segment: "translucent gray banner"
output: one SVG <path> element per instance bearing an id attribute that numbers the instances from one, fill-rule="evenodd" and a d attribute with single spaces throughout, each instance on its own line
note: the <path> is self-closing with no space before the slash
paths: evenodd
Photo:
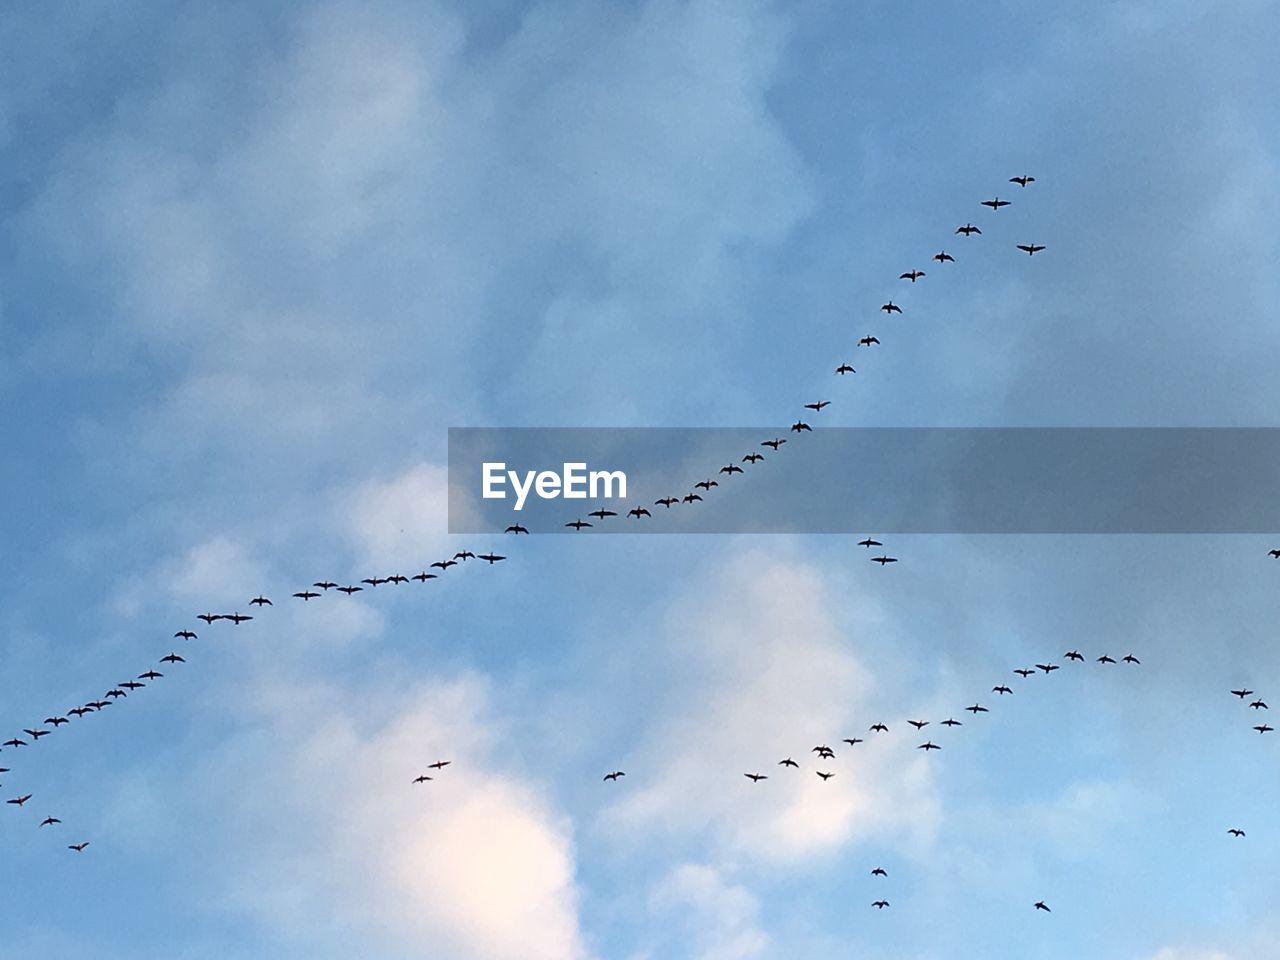
<path id="1" fill-rule="evenodd" d="M 534 533 L 1080 533 L 1272 533 L 1280 530 L 1280 428 L 819 428 L 795 431 L 785 428 L 453 428 L 449 430 L 450 533 L 501 532 L 512 526 Z M 625 496 L 620 496 L 618 473 L 625 476 Z"/>

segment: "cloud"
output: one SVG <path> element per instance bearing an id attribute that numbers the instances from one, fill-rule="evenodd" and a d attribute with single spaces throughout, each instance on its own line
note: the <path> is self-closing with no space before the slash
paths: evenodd
<path id="1" fill-rule="evenodd" d="M 689 955 L 705 960 L 742 960 L 761 955 L 769 946 L 769 939 L 759 926 L 759 905 L 754 896 L 744 887 L 727 882 L 719 870 L 711 866 L 688 863 L 676 868 L 656 886 L 650 896 L 650 908 L 659 912 L 673 914 L 684 919 L 682 940 L 691 947 Z"/>

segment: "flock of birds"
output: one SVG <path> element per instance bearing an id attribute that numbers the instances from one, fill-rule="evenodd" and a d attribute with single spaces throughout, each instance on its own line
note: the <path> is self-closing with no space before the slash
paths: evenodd
<path id="1" fill-rule="evenodd" d="M 55 712 L 0 744 L 0 753 L 29 749 L 62 728 L 83 722 L 164 678 L 163 670 L 181 669 L 187 658 L 172 650 L 133 678 L 113 683 L 103 694 L 62 712 Z M 349 596 L 386 585 L 397 587 L 434 580 L 474 560 L 493 565 L 508 558 L 495 552 L 477 553 L 464 549 L 412 575 L 369 576 L 356 583 L 340 584 L 333 580 L 320 580 L 292 594 L 292 598 L 307 603 L 333 592 Z M 666 509 L 700 502 L 721 484 L 710 476 L 698 482 L 689 491 L 661 497 L 652 504 Z M 195 617 L 209 629 L 222 622 L 235 628 L 255 619 L 237 609 L 229 613 L 204 612 Z M 837 775 L 830 762 L 837 758 L 834 749 L 824 743 L 813 746 L 810 751 L 825 768 L 812 770 L 824 783 Z M 766 454 L 753 449 L 738 462 L 722 465 L 717 475 L 731 478 L 766 460 Z M 619 516 L 619 512 L 602 507 L 565 524 L 578 532 Z M 864 737 L 846 736 L 840 741 L 851 749 L 871 738 L 890 734 L 889 724 L 879 720 L 869 726 Z M 1048 676 L 1062 668 L 1057 662 L 1046 661 L 1012 671 L 1024 682 L 1038 673 Z M 417 785 L 429 783 L 453 761 L 438 759 L 410 781 Z M 1093 659 L 1100 665 L 1140 665 L 1140 660 L 1130 652 L 1118 660 L 1105 652 Z M 967 222 L 955 229 L 955 235 L 968 239 L 982 235 L 982 228 Z M 772 437 L 759 444 L 773 456 L 789 441 L 786 437 Z M 27 791 L 7 800 L 5 804 L 22 809 L 32 801 L 34 794 Z M 926 271 L 913 267 L 898 278 L 914 285 L 927 276 Z M 60 818 L 45 811 L 36 828 L 57 828 L 63 825 Z M 653 516 L 645 505 L 635 505 L 624 514 L 635 521 Z M 246 604 L 258 611 L 274 606 L 270 598 L 259 593 Z M 940 267 L 955 263 L 957 258 L 943 248 L 931 257 Z M 973 720 L 991 710 L 977 700 L 963 709 Z M 194 628 L 182 627 L 172 637 L 188 643 L 200 638 Z M 944 747 L 930 736 L 915 746 L 927 755 Z M 787 771 L 800 771 L 801 765 L 789 755 L 772 765 Z M 1047 249 L 1043 243 L 1016 244 L 1016 249 L 1032 256 Z M 819 415 L 832 401 L 824 399 L 803 404 L 803 409 Z M 856 342 L 861 349 L 882 345 L 879 337 L 867 333 Z M 756 769 L 742 775 L 754 785 L 769 780 L 771 776 Z M 887 317 L 905 312 L 891 298 L 879 307 Z M 869 560 L 883 566 L 899 561 L 883 549 Z M 804 434 L 814 428 L 802 418 L 790 426 L 790 434 Z M 994 212 L 1012 203 L 998 197 L 980 202 Z M 965 722 L 951 716 L 937 722 L 938 728 L 961 728 Z M 919 735 L 933 721 L 913 718 L 906 723 Z M 1000 682 L 990 692 L 1001 698 L 1015 693 L 1009 684 Z M 857 372 L 851 363 L 841 362 L 834 371 L 840 378 Z M 882 541 L 867 537 L 857 543 L 868 550 L 885 547 Z M 89 847 L 88 839 L 67 844 L 68 849 L 80 855 Z M 1009 180 L 1023 189 L 1036 181 L 1033 176 L 1016 176 Z M 603 779 L 614 784 L 627 775 L 623 770 L 610 770 Z M 1086 657 L 1073 649 L 1062 656 L 1066 662 L 1084 662 Z M 506 527 L 508 535 L 530 534 L 526 527 L 517 523 Z M 1230 692 L 1243 701 L 1254 696 L 1254 691 L 1243 687 Z M 1247 704 L 1254 713 L 1270 708 L 1258 697 Z M 888 899 L 878 898 L 870 904 L 879 911 L 891 906 Z M 1260 734 L 1275 732 L 1272 726 L 1261 722 L 1252 728 Z M 1036 911 L 1051 912 L 1044 899 L 1033 903 Z M 872 877 L 887 877 L 887 871 L 878 866 L 871 870 Z M 1228 832 L 1239 839 L 1245 836 L 1244 830 L 1233 826 Z M 1280 560 L 1280 548 L 1269 551 L 1271 556 Z M 0 777 L 12 771 L 0 765 Z"/>

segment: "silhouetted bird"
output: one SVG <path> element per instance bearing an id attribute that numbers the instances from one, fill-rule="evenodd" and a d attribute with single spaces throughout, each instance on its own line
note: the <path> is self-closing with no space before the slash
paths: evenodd
<path id="1" fill-rule="evenodd" d="M 1271 557 L 1280 559 L 1280 549 L 1274 549 L 1274 548 L 1268 551 Z"/>
<path id="2" fill-rule="evenodd" d="M 352 585 L 338 587 L 339 592 L 349 595 L 362 591 L 363 587 Z"/>
<path id="3" fill-rule="evenodd" d="M 1078 651 L 1072 650 L 1064 654 L 1065 659 L 1079 661 L 1083 662 L 1084 658 Z"/>
<path id="4" fill-rule="evenodd" d="M 858 542 L 858 545 L 868 548 L 875 546 L 883 546 L 882 542 L 868 538 Z"/>
<path id="5" fill-rule="evenodd" d="M 590 523 L 577 519 L 564 525 L 579 531 L 583 528 L 594 526 Z"/>
<path id="6" fill-rule="evenodd" d="M 810 425 L 802 421 L 798 421 L 790 427 L 791 432 L 803 432 L 807 431 L 811 433 L 812 429 Z"/>
<path id="7" fill-rule="evenodd" d="M 652 517 L 651 513 L 647 508 L 635 507 L 627 512 L 627 516 L 639 519 L 643 517 Z"/>
<path id="8" fill-rule="evenodd" d="M 299 598 L 304 600 L 304 602 L 309 602 L 309 600 L 321 596 L 321 594 L 311 591 L 303 591 L 292 594 L 293 598 Z"/>
<path id="9" fill-rule="evenodd" d="M 464 550 L 455 553 L 452 559 L 464 561 L 477 557 L 474 553 L 468 550 Z"/>
<path id="10" fill-rule="evenodd" d="M 789 757 L 785 759 L 778 762 L 778 765 L 788 766 L 791 767 L 798 768 L 799 764 L 790 758 Z"/>
<path id="11" fill-rule="evenodd" d="M 1227 832 L 1231 835 L 1238 838 L 1242 838 L 1246 836 L 1245 832 L 1243 830 L 1236 828 L 1230 828 Z"/>
<path id="12" fill-rule="evenodd" d="M 888 726 L 882 723 L 876 723 L 870 726 L 869 730 L 873 732 L 888 732 Z"/>
<path id="13" fill-rule="evenodd" d="M 446 560 L 438 561 L 431 564 L 430 566 L 434 568 L 438 568 L 445 572 L 450 566 L 458 565 L 458 561 L 450 559 Z"/>
<path id="14" fill-rule="evenodd" d="M 719 472 L 725 474 L 731 475 L 734 473 L 744 473 L 743 469 L 739 466 L 735 464 L 730 464 L 721 468 Z"/>
<path id="15" fill-rule="evenodd" d="M 982 205 L 988 206 L 997 211 L 1000 207 L 1010 205 L 1011 201 L 1002 201 L 998 197 L 987 201 L 982 201 Z"/>
<path id="16" fill-rule="evenodd" d="M 691 493 L 684 496 L 681 500 L 685 503 L 691 503 L 697 501 L 702 501 L 703 499 L 700 495 Z"/>
<path id="17" fill-rule="evenodd" d="M 989 712 L 988 708 L 984 707 L 977 703 L 965 708 L 969 712 L 976 714 L 983 712 Z"/>
<path id="18" fill-rule="evenodd" d="M 767 446 L 776 451 L 779 447 L 787 442 L 785 438 L 776 438 L 762 442 L 761 446 Z"/>
<path id="19" fill-rule="evenodd" d="M 1274 728 L 1272 728 L 1265 724 L 1261 724 L 1263 725 L 1258 725 L 1251 728 L 1257 731 L 1261 734 L 1268 732 L 1273 732 Z"/>
<path id="20" fill-rule="evenodd" d="M 32 796 L 30 793 L 26 795 L 21 796 L 5 801 L 9 804 L 21 807 L 24 806 L 26 802 L 30 800 Z"/>
<path id="21" fill-rule="evenodd" d="M 486 561 L 491 565 L 499 561 L 506 560 L 505 556 L 490 554 L 481 554 L 478 558 Z"/>
<path id="22" fill-rule="evenodd" d="M 852 746 L 864 742 L 861 738 L 852 737 L 854 738 L 845 738 L 841 741 Z"/>
<path id="23" fill-rule="evenodd" d="M 1259 699 L 1259 700 L 1252 701 L 1249 705 L 1252 709 L 1269 709 L 1268 705 L 1263 701 Z"/>
<path id="24" fill-rule="evenodd" d="M 529 530 L 521 524 L 514 524 L 507 527 L 504 532 L 516 534 L 522 534 L 520 533 L 528 534 Z"/>
<path id="25" fill-rule="evenodd" d="M 1042 910 L 1046 912 L 1051 912 L 1050 908 L 1042 901 L 1037 901 L 1034 905 L 1035 909 Z"/>
<path id="26" fill-rule="evenodd" d="M 891 314 L 896 312 L 900 314 L 903 313 L 902 309 L 897 305 L 891 301 L 889 301 L 881 306 L 881 311 Z"/>
<path id="27" fill-rule="evenodd" d="M 923 271 L 915 270 L 913 270 L 901 275 L 899 279 L 904 279 L 909 280 L 913 283 L 926 275 Z"/>
<path id="28" fill-rule="evenodd" d="M 1001 695 L 1010 694 L 1013 692 L 1011 688 L 1006 685 L 1001 684 L 992 688 L 992 692 L 995 692 Z"/>
<path id="29" fill-rule="evenodd" d="M 885 900 L 877 900 L 871 904 L 878 909 L 882 909 L 890 905 L 889 901 Z"/>
<path id="30" fill-rule="evenodd" d="M 744 776 L 754 782 L 757 782 L 769 778 L 765 775 L 749 773 L 745 773 Z"/>
<path id="31" fill-rule="evenodd" d="M 696 488 L 704 489 L 708 491 L 713 487 L 718 486 L 718 481 L 708 479 L 695 484 Z"/>
<path id="32" fill-rule="evenodd" d="M 593 511 L 587 515 L 600 519 L 604 519 L 608 517 L 618 516 L 617 512 L 604 509 L 599 509 L 601 510 Z"/>
<path id="33" fill-rule="evenodd" d="M 250 601 L 250 605 L 256 605 L 260 606 L 273 605 L 270 599 L 260 595 Z"/>
<path id="34" fill-rule="evenodd" d="M 835 774 L 830 772 L 814 771 L 818 776 L 823 779 L 824 782 L 830 779 Z"/>
<path id="35" fill-rule="evenodd" d="M 188 640 L 196 639 L 198 635 L 189 630 L 184 630 L 179 631 L 174 634 L 174 638 L 182 638 Z"/>
<path id="36" fill-rule="evenodd" d="M 941 251 L 934 255 L 932 259 L 938 262 L 955 262 L 955 258 L 945 251 Z"/>
<path id="37" fill-rule="evenodd" d="M 1135 664 L 1140 664 L 1140 660 L 1131 654 L 1129 654 L 1122 658 L 1123 662 Z"/>
<path id="38" fill-rule="evenodd" d="M 1047 674 L 1055 670 L 1059 669 L 1059 666 L 1055 664 L 1042 664 L 1038 663 L 1034 665 Z"/>
<path id="39" fill-rule="evenodd" d="M 1254 691 L 1242 688 L 1240 689 L 1229 691 L 1243 700 L 1247 696 L 1253 695 Z"/>
<path id="40" fill-rule="evenodd" d="M 1045 249 L 1045 245 L 1029 244 L 1018 244 L 1016 248 L 1028 253 L 1028 255 L 1032 255 Z"/>
<path id="41" fill-rule="evenodd" d="M 198 615 L 197 619 L 199 619 L 209 624 L 211 624 L 217 620 L 222 619 L 221 615 L 214 615 L 210 613 L 205 613 L 207 614 Z"/>
<path id="42" fill-rule="evenodd" d="M 242 615 L 236 612 L 231 615 L 223 615 L 223 619 L 231 620 L 237 627 L 239 624 L 253 619 L 253 616 L 249 615 Z"/>
<path id="43" fill-rule="evenodd" d="M 869 336 L 865 336 L 859 339 L 858 344 L 860 346 L 880 345 L 881 343 L 878 338 L 873 335 Z"/>
<path id="44" fill-rule="evenodd" d="M 323 590 L 327 590 L 338 586 L 336 583 L 328 581 L 320 581 L 312 584 L 312 586 L 317 587 Z"/>
<path id="45" fill-rule="evenodd" d="M 153 680 L 163 677 L 163 674 L 153 670 L 148 671 L 139 675 L 139 679 Z"/>
<path id="46" fill-rule="evenodd" d="M 965 225 L 959 228 L 954 232 L 957 234 L 962 234 L 967 237 L 976 234 L 981 234 L 982 232 L 980 228 L 968 223 Z"/>
<path id="47" fill-rule="evenodd" d="M 951 718 L 949 718 L 941 722 L 941 725 L 950 726 L 954 726 L 963 725 L 962 722 Z"/>
<path id="48" fill-rule="evenodd" d="M 1032 669 L 1019 668 L 1014 670 L 1015 674 L 1019 675 L 1025 679 L 1026 678 L 1034 675 L 1035 671 Z"/>
<path id="49" fill-rule="evenodd" d="M 179 655 L 172 653 L 160 659 L 160 662 L 165 663 L 186 663 L 185 659 Z"/>
<path id="50" fill-rule="evenodd" d="M 838 375 L 844 375 L 857 372 L 854 368 L 846 363 L 843 363 L 835 369 L 835 373 Z"/>
<path id="51" fill-rule="evenodd" d="M 908 723 L 917 729 L 921 729 L 929 724 L 929 721 L 909 720 Z"/>
<path id="52" fill-rule="evenodd" d="M 882 556 L 871 558 L 872 562 L 876 562 L 883 566 L 888 563 L 898 562 L 897 558 Z"/>
<path id="53" fill-rule="evenodd" d="M 59 818 L 49 816 L 40 822 L 39 827 L 43 827 L 49 825 L 53 825 L 63 823 Z"/>
<path id="54" fill-rule="evenodd" d="M 808 403 L 803 406 L 807 409 L 811 409 L 819 413 L 825 406 L 830 405 L 831 401 L 819 401 L 812 403 Z"/>
<path id="55" fill-rule="evenodd" d="M 1010 178 L 1009 182 L 1017 184 L 1024 188 L 1030 183 L 1035 181 L 1035 177 L 1031 176 L 1027 176 L 1018 176 Z"/>
<path id="56" fill-rule="evenodd" d="M 927 741 L 927 742 L 918 746 L 918 749 L 922 749 L 927 751 L 932 750 L 939 750 L 942 748 L 937 745 L 932 743 L 931 741 Z"/>
<path id="57" fill-rule="evenodd" d="M 89 844 L 88 840 L 80 843 L 68 845 L 68 849 L 72 850 L 78 853 L 83 852 Z"/>
<path id="58" fill-rule="evenodd" d="M 1097 658 L 1097 662 L 1104 664 L 1109 663 L 1114 664 L 1118 661 L 1105 654 Z"/>
<path id="59" fill-rule="evenodd" d="M 887 873 L 884 869 L 880 867 L 875 867 L 871 872 L 871 876 L 878 876 L 887 877 Z"/>
<path id="60" fill-rule="evenodd" d="M 432 777 L 422 774 L 421 774 L 412 781 L 415 784 L 419 784 L 432 781 L 433 779 Z"/>
<path id="61" fill-rule="evenodd" d="M 604 776 L 604 781 L 615 781 L 619 778 L 625 776 L 625 772 L 621 771 L 612 771 Z"/>
<path id="62" fill-rule="evenodd" d="M 674 497 L 665 497 L 655 501 L 655 505 L 662 505 L 668 509 L 672 506 L 680 502 L 678 498 Z"/>

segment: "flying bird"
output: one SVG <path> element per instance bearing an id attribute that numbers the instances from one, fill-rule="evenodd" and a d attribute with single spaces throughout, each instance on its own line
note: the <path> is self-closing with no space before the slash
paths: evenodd
<path id="1" fill-rule="evenodd" d="M 598 519 L 604 519 L 608 517 L 617 516 L 617 512 L 604 509 L 600 509 L 592 512 L 587 515 L 595 517 Z"/>
<path id="2" fill-rule="evenodd" d="M 871 872 L 871 876 L 878 876 L 887 877 L 887 873 L 884 869 L 880 867 L 875 867 Z"/>
<path id="3" fill-rule="evenodd" d="M 197 639 L 197 634 L 189 630 L 184 629 L 179 631 L 174 634 L 174 638 L 181 638 L 187 640 Z"/>
<path id="4" fill-rule="evenodd" d="M 861 738 L 845 738 L 841 741 L 852 746 L 864 742 Z"/>
<path id="5" fill-rule="evenodd" d="M 799 764 L 789 757 L 785 759 L 778 762 L 778 765 L 787 766 L 797 768 L 799 767 Z"/>
<path id="6" fill-rule="evenodd" d="M 962 722 L 951 718 L 949 718 L 941 722 L 941 725 L 950 726 L 954 726 L 963 725 Z"/>
<path id="7" fill-rule="evenodd" d="M 1009 182 L 1015 183 L 1024 188 L 1030 183 L 1036 181 L 1034 176 L 1025 176 L 1017 176 L 1010 178 Z"/>
<path id="8" fill-rule="evenodd" d="M 1034 665 L 1047 674 L 1055 670 L 1059 669 L 1059 666 L 1055 664 L 1044 664 L 1038 663 Z"/>
<path id="9" fill-rule="evenodd" d="M 651 513 L 647 508 L 639 507 L 635 507 L 627 512 L 627 516 L 639 519 L 643 517 L 652 517 Z"/>
<path id="10" fill-rule="evenodd" d="M 807 431 L 811 433 L 812 429 L 810 425 L 802 421 L 798 421 L 790 427 L 791 432 L 803 432 Z"/>
<path id="11" fill-rule="evenodd" d="M 1238 838 L 1242 838 L 1246 836 L 1245 832 L 1243 830 L 1236 828 L 1230 828 L 1227 832 L 1231 835 Z"/>
<path id="12" fill-rule="evenodd" d="M 1083 662 L 1084 658 L 1078 651 L 1072 650 L 1064 654 L 1065 659 L 1079 661 Z"/>
<path id="13" fill-rule="evenodd" d="M 728 464 L 720 469 L 720 473 L 731 475 L 734 473 L 744 473 L 743 469 L 739 466 L 735 464 Z"/>
<path id="14" fill-rule="evenodd" d="M 1109 663 L 1114 664 L 1118 661 L 1105 654 L 1097 658 L 1097 662 L 1104 664 Z"/>
<path id="15" fill-rule="evenodd" d="M 338 586 L 336 583 L 328 581 L 320 581 L 312 584 L 312 586 L 319 588 L 326 591 L 332 588 L 336 588 Z"/>
<path id="16" fill-rule="evenodd" d="M 433 780 L 433 778 L 424 774 L 421 774 L 415 778 L 411 783 L 418 784 L 428 782 Z"/>
<path id="17" fill-rule="evenodd" d="M 989 712 L 989 709 L 977 703 L 965 708 L 969 712 L 976 714 L 983 712 Z"/>
<path id="18" fill-rule="evenodd" d="M 898 562 L 898 558 L 895 558 L 882 555 L 877 557 L 871 558 L 872 562 L 876 562 L 883 566 L 888 563 Z"/>
<path id="19" fill-rule="evenodd" d="M 438 568 L 445 572 L 450 566 L 458 565 L 459 561 L 448 559 L 449 560 L 438 561 L 431 564 L 430 566 L 434 568 Z"/>
<path id="20" fill-rule="evenodd" d="M 697 501 L 702 501 L 703 499 L 699 494 L 690 493 L 683 497 L 682 499 L 684 503 L 691 503 Z"/>
<path id="21" fill-rule="evenodd" d="M 464 561 L 477 557 L 474 553 L 468 550 L 464 550 L 455 553 L 452 559 Z"/>
<path id="22" fill-rule="evenodd" d="M 434 769 L 439 770 L 452 763 L 452 761 L 435 761 L 427 767 L 430 769 Z"/>
<path id="23" fill-rule="evenodd" d="M 929 721 L 909 720 L 908 723 L 917 729 L 921 729 L 929 724 Z"/>
<path id="24" fill-rule="evenodd" d="M 591 523 L 578 519 L 574 521 L 566 523 L 565 526 L 573 528 L 578 531 L 585 527 L 593 527 Z"/>
<path id="25" fill-rule="evenodd" d="M 1001 207 L 1010 205 L 1011 201 L 1002 201 L 997 197 L 991 200 L 981 202 L 983 205 L 991 207 L 993 210 L 997 210 Z"/>
<path id="26" fill-rule="evenodd" d="M 612 771 L 604 776 L 603 780 L 608 781 L 615 781 L 619 778 L 625 776 L 625 772 L 621 771 Z"/>
<path id="27" fill-rule="evenodd" d="M 807 409 L 811 409 L 819 413 L 825 406 L 830 405 L 831 401 L 821 401 L 812 403 L 808 403 L 803 406 Z"/>
<path id="28" fill-rule="evenodd" d="M 955 262 L 955 258 L 945 251 L 941 251 L 934 255 L 932 259 L 941 263 L 944 262 Z M 972 229 L 978 232 L 977 228 Z"/>
<path id="29" fill-rule="evenodd" d="M 784 438 L 776 438 L 762 442 L 761 446 L 767 446 L 776 451 L 779 447 L 788 441 Z"/>
<path id="30" fill-rule="evenodd" d="M 955 233 L 964 235 L 967 237 L 976 234 L 980 234 L 982 233 L 981 229 L 969 223 L 966 224 L 956 229 Z"/>
<path id="31" fill-rule="evenodd" d="M 69 721 L 64 717 L 48 717 L 43 722 L 57 726 L 69 723 Z"/>
<path id="32" fill-rule="evenodd" d="M 873 335 L 865 336 L 859 339 L 858 344 L 860 346 L 865 346 L 880 345 L 881 343 L 878 338 Z"/>
<path id="33" fill-rule="evenodd" d="M 437 575 L 432 574 L 422 570 L 419 574 L 413 576 L 411 579 L 424 583 L 428 580 L 437 578 Z"/>
<path id="34" fill-rule="evenodd" d="M 68 845 L 68 849 L 72 850 L 78 853 L 82 852 L 89 844 L 88 840 L 80 843 Z"/>
<path id="35" fill-rule="evenodd" d="M 292 597 L 303 599 L 306 603 L 311 599 L 321 596 L 322 595 L 313 591 L 305 590 L 293 594 Z"/>
<path id="36" fill-rule="evenodd" d="M 58 824 L 62 822 L 59 818 L 49 816 L 40 822 L 39 827 Z"/>
<path id="37" fill-rule="evenodd" d="M 339 587 L 338 590 L 349 596 L 355 593 L 363 590 L 363 587 L 352 585 Z"/>
<path id="38" fill-rule="evenodd" d="M 891 314 L 895 312 L 900 314 L 903 313 L 902 309 L 897 305 L 891 301 L 889 301 L 881 306 L 880 310 L 887 313 Z"/>
<path id="39" fill-rule="evenodd" d="M 882 909 L 889 906 L 889 901 L 885 900 L 877 900 L 871 904 L 878 909 Z"/>
<path id="40" fill-rule="evenodd" d="M 34 742 L 35 741 L 44 736 L 49 735 L 50 731 L 39 729 L 24 728 L 24 732 L 31 736 Z"/>
<path id="41" fill-rule="evenodd" d="M 922 271 L 913 269 L 913 270 L 901 275 L 900 279 L 910 280 L 913 283 L 927 275 Z"/>
<path id="42" fill-rule="evenodd" d="M 1249 705 L 1252 709 L 1269 709 L 1268 705 L 1263 701 L 1261 699 L 1252 701 Z"/>
<path id="43" fill-rule="evenodd" d="M 251 605 L 265 606 L 272 605 L 272 601 L 264 596 L 259 595 L 250 601 Z"/>
<path id="44" fill-rule="evenodd" d="M 877 722 L 868 729 L 873 732 L 888 732 L 889 729 L 887 725 Z"/>
<path id="45" fill-rule="evenodd" d="M 1269 555 L 1274 558 L 1280 559 L 1280 549 L 1274 548 L 1268 551 Z"/>
<path id="46" fill-rule="evenodd" d="M 1037 901 L 1034 905 L 1034 909 L 1041 910 L 1047 912 L 1051 912 L 1050 908 L 1042 901 Z"/>
<path id="47" fill-rule="evenodd" d="M 758 782 L 768 778 L 767 775 L 756 774 L 750 773 L 746 773 L 743 775 L 754 782 Z"/>
<path id="48" fill-rule="evenodd" d="M 679 503 L 679 498 L 675 497 L 665 497 L 655 501 L 655 505 L 662 505 L 668 509 L 672 506 Z"/>
<path id="49" fill-rule="evenodd" d="M 1031 244 L 1016 244 L 1017 249 L 1024 251 L 1030 255 L 1034 255 L 1034 253 L 1039 252 L 1045 249 L 1045 245 Z"/>
<path id="50" fill-rule="evenodd" d="M 481 554 L 478 558 L 486 561 L 491 565 L 499 561 L 506 560 L 505 556 L 490 554 Z"/>
<path id="51" fill-rule="evenodd" d="M 830 772 L 814 771 L 818 776 L 823 779 L 824 782 L 828 780 L 835 774 Z"/>
<path id="52" fill-rule="evenodd" d="M 165 663 L 186 663 L 185 659 L 179 655 L 171 652 L 171 653 L 160 659 L 160 662 Z"/>
<path id="53" fill-rule="evenodd" d="M 253 619 L 253 616 L 249 615 L 242 615 L 236 612 L 231 615 L 223 615 L 223 618 L 231 621 L 238 626 L 239 624 Z"/>
<path id="54" fill-rule="evenodd" d="M 1260 724 L 1251 728 L 1257 731 L 1261 734 L 1265 734 L 1267 732 L 1273 732 L 1274 728 L 1270 727 L 1271 726 L 1264 724 Z"/>
<path id="55" fill-rule="evenodd" d="M 1233 694 L 1243 699 L 1248 696 L 1253 695 L 1254 691 L 1242 688 L 1242 689 L 1229 691 Z"/>
<path id="56" fill-rule="evenodd" d="M 32 796 L 30 793 L 26 795 L 21 796 L 5 801 L 9 804 L 21 807 L 24 806 L 26 802 L 30 800 Z"/>
<path id="57" fill-rule="evenodd" d="M 360 582 L 370 585 L 372 588 L 387 582 L 386 578 L 375 577 L 369 578 L 365 578 Z"/>
<path id="58" fill-rule="evenodd" d="M 868 538 L 858 542 L 858 545 L 868 548 L 875 546 L 883 546 L 882 542 Z"/>
<path id="59" fill-rule="evenodd" d="M 161 678 L 164 675 L 154 670 L 149 670 L 146 672 L 139 675 L 139 679 L 152 680 Z"/>
<path id="60" fill-rule="evenodd" d="M 1129 654 L 1122 658 L 1123 662 L 1135 664 L 1139 664 L 1142 662 L 1140 660 L 1131 654 Z"/>
<path id="61" fill-rule="evenodd" d="M 696 488 L 704 489 L 708 491 L 713 487 L 718 485 L 718 481 L 708 479 L 695 484 Z"/>
<path id="62" fill-rule="evenodd" d="M 210 613 L 205 613 L 207 614 L 198 615 L 197 619 L 199 619 L 209 624 L 221 619 L 223 619 L 221 615 L 214 615 Z"/>
<path id="63" fill-rule="evenodd" d="M 856 369 L 846 363 L 843 363 L 835 369 L 835 373 L 842 376 L 851 373 L 856 373 Z"/>
<path id="64" fill-rule="evenodd" d="M 926 741 L 926 743 L 919 745 L 917 749 L 922 749 L 927 751 L 932 750 L 939 750 L 942 748 L 935 744 L 930 741 Z"/>
<path id="65" fill-rule="evenodd" d="M 522 525 L 518 524 L 513 524 L 506 527 L 504 532 L 508 533 L 517 534 L 517 535 L 522 533 L 526 534 L 530 533 L 528 529 Z"/>
<path id="66" fill-rule="evenodd" d="M 992 688 L 992 692 L 994 692 L 1003 695 L 1013 693 L 1012 689 L 1006 685 L 1002 684 Z"/>

